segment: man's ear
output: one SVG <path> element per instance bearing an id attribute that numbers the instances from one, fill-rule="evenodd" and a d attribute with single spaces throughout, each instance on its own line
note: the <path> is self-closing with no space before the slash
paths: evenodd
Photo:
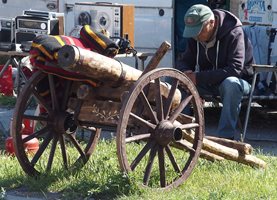
<path id="1" fill-rule="evenodd" d="M 210 19 L 209 22 L 210 24 L 214 24 L 215 23 L 215 19 Z"/>
<path id="2" fill-rule="evenodd" d="M 210 28 L 213 28 L 215 25 L 215 19 L 211 19 L 210 18 L 209 23 Z"/>

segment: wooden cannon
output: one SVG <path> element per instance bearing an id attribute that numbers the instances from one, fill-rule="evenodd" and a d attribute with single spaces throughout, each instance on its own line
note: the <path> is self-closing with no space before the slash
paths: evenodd
<path id="1" fill-rule="evenodd" d="M 137 70 L 114 59 L 106 57 L 94 52 L 69 45 L 63 46 L 58 52 L 58 63 L 56 67 L 76 74 L 76 76 L 67 76 L 38 69 L 36 73 L 29 79 L 19 96 L 15 108 L 12 125 L 12 135 L 14 139 L 15 153 L 24 171 L 30 176 L 34 176 L 51 171 L 53 165 L 67 169 L 72 169 L 83 166 L 88 160 L 96 146 L 102 129 L 116 131 L 117 154 L 121 169 L 125 172 L 139 173 L 142 183 L 147 186 L 168 189 L 178 186 L 188 178 L 196 164 L 199 156 L 222 159 L 222 155 L 217 157 L 206 151 L 201 151 L 204 138 L 204 116 L 202 102 L 194 85 L 182 72 L 171 68 L 157 68 L 159 62 L 170 47 L 168 43 L 164 42 L 151 59 L 144 71 Z M 38 137 L 39 147 L 35 153 L 26 152 L 24 143 Z M 23 120 L 31 120 L 34 127 L 32 132 L 27 136 L 22 137 Z M 183 108 L 189 108 L 191 114 L 182 114 Z M 75 78 L 81 76 L 87 79 Z M 138 172 L 143 168 L 143 173 Z M 263 166 L 262 163 L 255 166 Z"/>

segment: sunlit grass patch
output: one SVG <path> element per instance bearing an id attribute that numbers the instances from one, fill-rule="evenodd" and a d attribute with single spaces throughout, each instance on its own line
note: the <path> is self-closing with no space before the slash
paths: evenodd
<path id="1" fill-rule="evenodd" d="M 83 199 L 87 198 L 104 199 L 274 199 L 277 195 L 277 158 L 272 156 L 266 156 L 257 152 L 256 156 L 264 160 L 267 164 L 266 169 L 257 169 L 231 161 L 210 162 L 203 159 L 199 159 L 195 168 L 187 181 L 177 188 L 167 192 L 162 192 L 158 189 L 150 189 L 141 187 L 141 181 L 144 168 L 143 165 L 138 168 L 138 173 L 125 174 L 121 172 L 117 158 L 115 141 L 100 141 L 90 159 L 83 168 L 71 171 L 60 170 L 60 166 L 54 165 L 51 173 L 41 175 L 37 178 L 26 177 L 15 157 L 9 156 L 2 152 L 0 158 L 0 186 L 5 191 L 15 188 L 20 187 L 24 185 L 28 190 L 43 193 L 47 195 L 48 192 L 59 193 L 63 199 Z M 139 145 L 130 146 L 127 148 L 135 153 L 140 149 Z M 180 152 L 180 157 L 186 155 Z M 61 159 L 58 153 L 56 159 Z M 76 153 L 73 150 L 72 154 Z M 68 151 L 71 151 L 69 147 Z"/>

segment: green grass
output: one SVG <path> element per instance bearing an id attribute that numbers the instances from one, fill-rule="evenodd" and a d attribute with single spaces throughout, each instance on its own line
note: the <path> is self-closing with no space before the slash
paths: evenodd
<path id="1" fill-rule="evenodd" d="M 50 192 L 60 194 L 62 199 L 86 199 L 90 198 L 99 199 L 170 199 L 187 199 L 192 200 L 197 199 L 204 200 L 208 199 L 212 200 L 217 199 L 247 199 L 251 200 L 256 199 L 277 199 L 277 158 L 269 155 L 264 155 L 259 152 L 255 155 L 267 162 L 267 169 L 256 169 L 231 161 L 211 162 L 200 159 L 188 180 L 179 187 L 168 192 L 162 192 L 157 189 L 147 189 L 139 187 L 138 178 L 131 174 L 127 175 L 121 173 L 118 166 L 118 162 L 116 154 L 116 146 L 114 141 L 110 142 L 101 141 L 97 146 L 96 151 L 92 156 L 90 160 L 83 168 L 76 172 L 59 171 L 39 177 L 38 179 L 27 177 L 23 172 L 15 157 L 5 155 L 3 151 L 0 156 L 0 199 L 8 190 L 24 186 L 31 192 L 37 192 L 42 194 L 46 194 Z"/>
<path id="2" fill-rule="evenodd" d="M 6 96 L 1 93 L 0 94 L 0 107 L 14 107 L 14 106 L 16 102 L 16 97 L 12 96 Z"/>

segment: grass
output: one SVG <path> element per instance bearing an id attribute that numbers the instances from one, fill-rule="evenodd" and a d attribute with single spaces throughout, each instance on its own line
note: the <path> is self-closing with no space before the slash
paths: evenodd
<path id="1" fill-rule="evenodd" d="M 6 191 L 17 188 L 26 187 L 28 192 L 32 192 L 47 196 L 50 193 L 57 193 L 61 199 L 87 199 L 91 198 L 96 199 L 172 199 L 187 199 L 191 200 L 198 199 L 202 200 L 211 199 L 252 199 L 277 199 L 277 158 L 269 155 L 264 155 L 256 151 L 256 156 L 266 161 L 268 165 L 266 169 L 256 169 L 231 161 L 211 162 L 201 159 L 198 161 L 197 165 L 192 174 L 186 182 L 179 187 L 168 192 L 163 192 L 156 190 L 139 187 L 138 178 L 132 174 L 128 175 L 122 174 L 119 169 L 116 153 L 116 146 L 114 141 L 101 141 L 97 146 L 96 151 L 92 156 L 89 162 L 81 169 L 75 173 L 66 171 L 56 171 L 36 179 L 26 176 L 23 172 L 15 157 L 6 155 L 1 151 L 0 160 L 0 200 L 5 195 Z"/>
<path id="2" fill-rule="evenodd" d="M 14 107 L 14 106 L 16 102 L 16 97 L 12 96 L 6 96 L 1 93 L 0 94 L 0 107 L 7 107 L 9 108 Z"/>

